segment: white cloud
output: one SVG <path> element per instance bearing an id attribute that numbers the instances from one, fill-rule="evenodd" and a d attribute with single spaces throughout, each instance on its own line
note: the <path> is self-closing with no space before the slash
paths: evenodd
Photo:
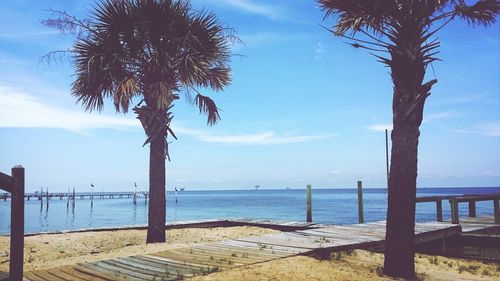
<path id="1" fill-rule="evenodd" d="M 250 0 L 217 0 L 218 4 L 219 3 L 225 4 L 237 9 L 250 13 L 259 15 L 264 16 L 271 19 L 277 19 L 281 17 L 281 15 L 275 7 L 270 6 L 258 3 L 254 1 Z"/>
<path id="2" fill-rule="evenodd" d="M 423 123 L 428 123 L 436 120 L 445 119 L 450 117 L 454 115 L 454 113 L 452 112 L 442 112 L 438 113 L 434 113 L 426 114 L 425 113 Z M 391 131 L 393 127 L 393 125 L 388 123 L 382 123 L 380 124 L 375 124 L 368 127 L 366 128 L 369 130 L 377 132 L 384 132 L 387 128 L 387 130 Z"/>
<path id="3" fill-rule="evenodd" d="M 136 128 L 140 128 L 140 122 L 136 119 L 128 117 L 112 116 L 95 113 L 90 114 L 82 111 L 64 109 L 46 104 L 34 96 L 14 89 L 6 86 L 0 85 L 0 103 L 2 107 L 0 111 L 0 128 L 50 128 L 63 129 L 75 132 L 81 133 L 87 130 L 108 128 L 113 129 Z M 273 132 L 269 132 L 250 134 L 214 134 L 201 130 L 196 130 L 184 127 L 174 126 L 174 132 L 180 135 L 187 135 L 203 142 L 224 144 L 247 145 L 273 145 L 299 143 L 314 141 L 331 137 L 331 135 L 303 135 L 287 134 L 279 135 Z"/>
<path id="4" fill-rule="evenodd" d="M 59 108 L 45 104 L 37 98 L 33 96 L 14 89 L 9 87 L 0 85 L 0 103 L 2 107 L 0 111 L 0 127 L 7 128 L 53 128 L 64 129 L 76 132 L 81 132 L 88 129 L 101 128 L 115 128 L 140 127 L 139 121 L 135 119 L 116 116 L 109 116 L 95 113 L 91 114 L 80 111 L 75 111 Z"/>
<path id="5" fill-rule="evenodd" d="M 299 143 L 309 142 L 329 138 L 333 136 L 321 134 L 315 135 L 296 135 L 286 134 L 280 135 L 273 132 L 267 132 L 252 134 L 213 134 L 202 131 L 178 127 L 174 127 L 174 131 L 181 134 L 190 135 L 203 142 L 223 144 L 246 145 L 275 145 Z"/>
<path id="6" fill-rule="evenodd" d="M 36 29 L 32 30 L 28 30 L 26 31 L 14 30 L 15 31 L 4 32 L 0 33 L 0 39 L 7 40 L 29 40 L 38 39 L 52 35 L 59 35 L 62 33 L 61 32 L 55 29 Z"/>
<path id="7" fill-rule="evenodd" d="M 369 130 L 379 132 L 384 132 L 386 129 L 390 131 L 391 129 L 392 131 L 392 124 L 375 124 L 368 127 L 366 128 Z"/>
<path id="8" fill-rule="evenodd" d="M 325 47 L 322 43 L 318 42 L 315 47 L 315 55 L 314 59 L 317 61 L 321 61 L 323 59 L 323 55 L 326 51 Z"/>
<path id="9" fill-rule="evenodd" d="M 451 112 L 439 112 L 441 113 L 436 113 L 424 114 L 424 118 L 423 123 L 427 123 L 436 120 L 445 119 L 453 116 L 454 114 Z"/>
<path id="10" fill-rule="evenodd" d="M 267 32 L 255 32 L 257 33 L 245 34 L 238 37 L 242 40 L 242 44 L 236 44 L 236 50 L 237 50 L 244 46 L 251 48 L 254 47 L 264 47 L 268 46 L 300 41 L 308 40 L 311 36 L 310 34 L 300 33 L 289 33 Z"/>
<path id="11" fill-rule="evenodd" d="M 492 137 L 500 137 L 500 122 L 492 122 L 488 123 L 485 123 L 479 124 L 473 127 L 474 128 L 459 129 L 451 130 L 456 133 L 478 134 L 485 136 Z"/>
<path id="12" fill-rule="evenodd" d="M 482 134 L 486 136 L 495 137 L 500 137 L 500 122 L 494 122 L 492 123 L 485 123 L 478 125 L 475 131 Z"/>

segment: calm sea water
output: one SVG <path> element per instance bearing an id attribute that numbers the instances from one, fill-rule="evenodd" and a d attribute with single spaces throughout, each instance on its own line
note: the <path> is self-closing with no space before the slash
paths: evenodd
<path id="1" fill-rule="evenodd" d="M 305 221 L 306 213 L 305 207 L 306 199 L 305 190 L 283 190 L 184 191 L 178 193 L 178 201 L 176 204 L 174 193 L 168 192 L 167 196 L 167 222 L 207 219 L 238 218 L 265 219 L 288 221 Z M 25 232 L 29 233 L 131 225 L 143 225 L 147 223 L 147 203 L 142 199 L 138 199 L 136 206 L 128 199 L 95 199 L 92 209 L 89 199 L 75 201 L 75 208 L 67 207 L 66 200 L 52 199 L 48 207 L 36 200 L 26 201 L 25 214 Z M 318 223 L 347 224 L 357 223 L 357 191 L 353 189 L 313 189 L 312 198 L 313 221 Z M 364 199 L 365 221 L 384 220 L 386 215 L 387 198 L 386 189 L 364 189 Z M 418 196 L 478 194 L 500 193 L 500 187 L 496 188 L 427 188 L 417 189 Z M 436 219 L 435 203 L 418 203 L 416 217 L 417 221 L 431 221 Z M 2 202 L 0 204 L 0 234 L 6 234 L 10 232 L 10 201 Z M 492 214 L 494 204 L 490 201 L 477 203 L 477 214 Z M 445 219 L 450 219 L 450 207 L 448 203 L 443 201 L 443 214 Z M 467 204 L 460 204 L 460 214 L 467 214 Z"/>

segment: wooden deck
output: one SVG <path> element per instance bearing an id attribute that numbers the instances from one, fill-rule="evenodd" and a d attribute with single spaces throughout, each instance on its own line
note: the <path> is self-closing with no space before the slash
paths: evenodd
<path id="1" fill-rule="evenodd" d="M 39 281 L 88 280 L 177 280 L 198 275 L 244 266 L 297 255 L 311 255 L 358 248 L 368 249 L 383 246 L 385 235 L 385 221 L 353 225 L 326 225 L 289 223 L 302 229 L 265 236 L 244 238 L 195 245 L 191 247 L 170 250 L 146 255 L 126 257 L 68 266 L 63 266 L 46 270 L 38 270 L 24 273 L 25 280 Z M 445 222 L 436 222 L 418 223 L 415 229 L 416 233 L 415 244 L 432 241 L 460 234 L 462 230 L 473 231 L 499 226 L 493 224 L 493 218 L 472 218 L 462 219 L 462 225 L 455 225 Z M 268 221 L 246 221 L 252 224 L 272 224 Z"/>

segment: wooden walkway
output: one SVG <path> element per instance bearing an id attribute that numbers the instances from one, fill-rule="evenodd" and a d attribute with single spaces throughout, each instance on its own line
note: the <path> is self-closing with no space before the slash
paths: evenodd
<path id="1" fill-rule="evenodd" d="M 325 225 L 303 224 L 304 229 L 263 236 L 236 239 L 196 245 L 186 248 L 174 249 L 147 255 L 134 256 L 68 266 L 63 266 L 45 270 L 38 270 L 24 273 L 25 280 L 37 281 L 94 280 L 176 280 L 228 269 L 299 255 L 311 255 L 358 248 L 369 249 L 383 246 L 385 235 L 385 221 L 353 225 Z M 470 218 L 467 225 L 467 220 L 462 220 L 463 225 L 454 225 L 444 222 L 436 222 L 418 223 L 415 228 L 416 234 L 415 243 L 418 244 L 460 234 L 467 227 L 472 231 L 484 228 L 495 227 L 491 218 Z M 269 224 L 266 220 L 254 223 Z"/>

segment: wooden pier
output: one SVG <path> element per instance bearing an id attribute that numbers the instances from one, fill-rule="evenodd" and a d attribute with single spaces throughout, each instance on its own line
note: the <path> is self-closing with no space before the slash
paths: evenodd
<path id="1" fill-rule="evenodd" d="M 81 200 L 88 199 L 113 199 L 134 198 L 134 192 L 120 192 L 98 193 L 76 193 L 76 194 L 63 192 L 47 193 L 25 193 L 24 197 L 26 201 L 35 200 L 58 200 L 71 199 L 77 199 Z M 135 194 L 136 198 L 143 198 L 147 199 L 149 196 L 149 192 L 136 192 Z M 10 195 L 6 193 L 2 193 L 0 196 L 0 200 L 3 201 L 10 199 Z"/>
<path id="2" fill-rule="evenodd" d="M 266 236 L 244 238 L 201 244 L 196 244 L 191 247 L 169 250 L 152 254 L 126 257 L 74 265 L 62 266 L 45 270 L 37 270 L 24 273 L 25 280 L 35 281 L 96 280 L 175 280 L 248 265 L 299 255 L 304 255 L 328 257 L 331 252 L 353 249 L 383 249 L 386 225 L 384 221 L 352 225 L 323 225 L 310 223 L 302 224 L 272 224 L 266 221 L 247 221 L 248 225 L 272 225 L 276 228 L 285 227 L 299 227 L 295 230 Z M 414 244 L 419 245 L 463 234 L 465 229 L 475 231 L 498 227 L 492 217 L 463 219 L 461 224 L 451 224 L 447 222 L 436 222 L 416 223 Z M 233 224 L 243 225 L 246 221 L 226 221 Z"/>

